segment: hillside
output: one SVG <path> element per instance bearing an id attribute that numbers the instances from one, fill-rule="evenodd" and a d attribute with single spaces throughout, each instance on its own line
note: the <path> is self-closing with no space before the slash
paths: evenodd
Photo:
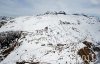
<path id="1" fill-rule="evenodd" d="M 10 41 L 10 42 L 14 43 L 16 40 L 17 42 L 18 43 L 12 51 L 5 57 L 2 56 L 3 55 L 2 53 L 0 54 L 1 58 L 3 57 L 3 59 L 0 63 L 1 64 L 16 64 L 19 62 L 23 62 L 23 64 L 26 62 L 27 63 L 33 62 L 36 64 L 80 64 L 84 63 L 84 62 L 80 56 L 78 54 L 78 50 L 86 46 L 81 42 L 87 41 L 91 42 L 93 45 L 99 48 L 100 40 L 100 20 L 94 17 L 84 15 L 80 15 L 72 14 L 74 15 L 68 14 L 46 14 L 44 15 L 32 16 L 28 16 L 20 17 L 13 19 L 13 22 L 9 21 L 4 25 L 3 25 L 0 29 L 1 34 L 4 33 L 9 36 L 10 35 L 6 34 L 10 32 L 8 31 L 12 31 L 14 32 L 13 34 L 17 31 L 19 31 L 21 32 L 21 36 L 16 36 L 17 37 L 11 40 L 9 39 Z M 96 61 L 91 61 L 88 63 L 92 64 L 97 63 L 99 64 L 100 63 L 99 59 L 100 61 L 100 50 L 99 52 L 95 52 L 96 56 Z M 0 52 L 6 48 L 7 48 L 5 44 L 4 47 L 1 48 Z M 9 41 L 7 45 L 11 46 L 13 45 L 9 45 Z M 12 35 L 13 38 L 15 35 Z M 18 34 L 20 33 L 18 32 L 17 32 Z M 11 41 L 14 40 L 14 42 Z M 2 43 L 1 46 L 3 45 Z M 7 37 L 9 38 L 11 37 Z M 19 39 L 16 39 L 17 38 Z"/>
<path id="2" fill-rule="evenodd" d="M 6 25 L 7 21 L 9 21 L 15 18 L 11 17 L 3 16 L 0 16 L 0 29 L 5 23 Z"/>

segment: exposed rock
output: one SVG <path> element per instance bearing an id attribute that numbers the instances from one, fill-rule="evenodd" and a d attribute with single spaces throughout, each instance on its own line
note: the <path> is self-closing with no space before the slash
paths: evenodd
<path id="1" fill-rule="evenodd" d="M 85 41 L 82 43 L 86 45 L 86 47 L 80 48 L 82 49 L 78 50 L 78 55 L 80 55 L 83 60 L 85 64 L 90 64 L 90 62 L 94 62 L 96 59 L 96 55 L 94 51 L 92 50 L 92 46 L 93 44 L 91 42 Z"/>
<path id="2" fill-rule="evenodd" d="M 1 21 L 0 24 L 0 29 L 4 24 L 8 23 L 5 21 Z"/>
<path id="3" fill-rule="evenodd" d="M 93 45 L 91 42 L 85 41 L 82 43 L 84 44 L 88 47 L 90 48 L 94 46 Z"/>
<path id="4" fill-rule="evenodd" d="M 8 54 L 10 54 L 10 52 L 14 50 L 14 49 L 17 45 L 18 44 L 18 40 L 21 36 L 22 31 L 9 31 L 5 32 L 1 32 L 0 35 L 0 48 L 1 46 L 0 51 L 0 61 L 2 61 L 6 56 L 7 58 Z"/>
<path id="5" fill-rule="evenodd" d="M 99 52 L 100 52 L 100 47 L 93 47 L 93 50 Z"/>
<path id="6" fill-rule="evenodd" d="M 21 31 L 9 31 L 5 32 L 1 32 L 0 35 L 0 42 L 1 48 L 8 47 L 9 47 L 11 43 L 15 40 L 20 38 L 21 36 Z"/>
<path id="7" fill-rule="evenodd" d="M 83 60 L 85 64 L 89 64 L 89 62 L 91 62 L 96 59 L 96 55 L 92 50 L 87 47 L 85 47 L 83 48 L 78 51 L 78 55 L 80 55 Z"/>
<path id="8" fill-rule="evenodd" d="M 4 20 L 7 21 L 15 18 L 12 17 L 2 16 L 1 17 L 0 15 L 0 20 Z"/>
<path id="9" fill-rule="evenodd" d="M 25 63 L 30 64 L 39 64 L 39 62 L 29 62 L 23 61 L 21 62 L 16 62 L 16 64 L 27 64 Z"/>

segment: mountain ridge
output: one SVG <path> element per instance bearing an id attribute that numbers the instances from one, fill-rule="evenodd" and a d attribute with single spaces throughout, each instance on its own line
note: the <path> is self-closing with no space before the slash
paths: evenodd
<path id="1" fill-rule="evenodd" d="M 69 15 L 59 14 L 55 15 L 50 14 L 46 14 L 46 15 L 33 16 L 19 17 L 14 19 L 14 22 L 12 22 L 8 21 L 7 24 L 6 24 L 0 28 L 0 32 L 11 31 L 22 31 L 22 35 L 23 34 L 21 38 L 19 38 L 18 42 L 22 44 L 21 45 L 13 51 L 2 61 L 1 60 L 1 64 L 8 64 L 6 63 L 12 64 L 16 64 L 14 63 L 23 61 L 30 62 L 39 62 L 41 64 L 49 64 L 47 63 L 54 64 L 69 64 L 84 63 L 80 56 L 77 54 L 78 50 L 86 46 L 81 42 L 85 41 L 89 41 L 93 43 L 94 45 L 98 45 L 98 44 L 100 41 L 100 35 L 99 37 L 100 31 L 99 32 L 100 25 L 100 20 L 98 20 L 94 17 L 88 17 L 85 15 L 79 16 L 81 15 Z M 94 63 L 92 62 L 91 62 L 89 63 Z M 24 35 L 24 39 L 23 37 Z M 97 61 L 98 63 L 98 60 Z"/>

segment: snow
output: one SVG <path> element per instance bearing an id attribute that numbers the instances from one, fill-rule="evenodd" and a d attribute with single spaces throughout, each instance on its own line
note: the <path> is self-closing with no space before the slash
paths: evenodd
<path id="1" fill-rule="evenodd" d="M 51 64 L 79 64 L 83 62 L 79 55 L 77 55 L 77 51 L 82 48 L 86 46 L 85 45 L 81 43 L 85 40 L 87 40 L 93 42 L 96 46 L 97 44 L 96 42 L 100 41 L 100 35 L 99 37 L 100 31 L 100 22 L 93 17 L 90 18 L 82 16 L 74 15 L 44 15 L 42 16 L 31 16 L 19 17 L 14 19 L 15 22 L 11 23 L 9 22 L 0 28 L 0 32 L 7 31 L 23 31 L 23 34 L 28 34 L 24 37 L 26 38 L 19 39 L 19 42 L 21 42 L 21 46 L 20 46 L 10 53 L 0 64 L 16 64 L 17 61 L 23 61 L 23 60 L 27 61 L 31 61 L 31 60 L 35 62 L 36 61 L 37 61 L 44 64 L 50 63 Z M 60 21 L 63 22 L 68 22 L 71 24 L 61 24 Z M 61 46 L 57 46 L 57 44 L 64 44 Z M 48 27 L 47 31 L 46 29 L 45 31 L 45 27 Z M 77 23 L 79 22 L 80 24 Z"/>

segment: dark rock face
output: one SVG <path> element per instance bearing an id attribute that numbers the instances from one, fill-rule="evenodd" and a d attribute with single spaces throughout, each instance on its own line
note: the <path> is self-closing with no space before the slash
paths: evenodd
<path id="1" fill-rule="evenodd" d="M 90 62 L 95 62 L 97 58 L 97 54 L 96 56 L 95 52 L 100 52 L 100 47 L 96 47 L 95 45 L 90 42 L 86 41 L 83 41 L 85 42 L 81 42 L 87 46 L 85 47 L 84 47 L 79 50 L 78 51 L 78 55 L 80 55 L 83 60 L 85 64 L 90 64 Z"/>
<path id="2" fill-rule="evenodd" d="M 16 62 L 16 64 L 27 64 L 25 63 L 30 64 L 39 64 L 39 62 L 31 62 L 23 61 L 21 62 Z"/>
<path id="3" fill-rule="evenodd" d="M 57 11 L 52 12 L 48 11 L 45 13 L 44 14 L 44 15 L 49 14 L 57 15 L 60 14 L 66 15 L 66 12 L 62 11 L 56 12 Z"/>
<path id="4" fill-rule="evenodd" d="M 83 60 L 85 64 L 90 64 L 90 62 L 94 62 L 95 58 L 96 60 L 96 55 L 94 51 L 92 50 L 93 46 L 93 44 L 91 42 L 85 41 L 82 43 L 86 45 L 86 47 L 84 47 L 79 50 L 78 51 L 78 55 L 80 55 Z"/>
<path id="5" fill-rule="evenodd" d="M 60 11 L 56 14 L 62 14 L 66 15 L 66 12 L 62 11 Z"/>
<path id="6" fill-rule="evenodd" d="M 93 47 L 93 50 L 99 52 L 100 52 L 100 47 L 98 45 L 97 47 Z"/>
<path id="7" fill-rule="evenodd" d="M 86 46 L 90 48 L 94 46 L 91 42 L 85 41 L 82 43 L 86 45 Z"/>
<path id="8" fill-rule="evenodd" d="M 9 47 L 9 46 L 12 42 L 13 41 L 16 39 L 19 39 L 21 36 L 21 32 L 19 31 L 7 31 L 9 32 L 4 32 L 0 33 L 0 42 L 1 48 L 4 48 L 5 46 Z"/>
<path id="9" fill-rule="evenodd" d="M 1 16 L 0 17 L 0 21 L 2 20 L 9 21 L 7 20 L 15 19 L 13 17 Z"/>
<path id="10" fill-rule="evenodd" d="M 0 28 L 7 23 L 7 21 L 14 19 L 15 18 L 4 16 L 0 16 Z"/>
<path id="11" fill-rule="evenodd" d="M 4 59 L 9 53 L 10 55 L 11 50 L 12 52 L 17 45 L 18 41 L 18 40 L 21 36 L 22 31 L 9 31 L 5 32 L 1 32 L 0 35 L 0 61 Z"/>
<path id="12" fill-rule="evenodd" d="M 78 51 L 78 55 L 80 55 L 83 60 L 85 64 L 89 64 L 90 60 L 91 62 L 96 59 L 96 55 L 92 50 L 87 47 L 85 47 L 83 48 Z"/>
<path id="13" fill-rule="evenodd" d="M 0 29 L 4 24 L 8 23 L 5 21 L 1 21 L 0 24 Z"/>

